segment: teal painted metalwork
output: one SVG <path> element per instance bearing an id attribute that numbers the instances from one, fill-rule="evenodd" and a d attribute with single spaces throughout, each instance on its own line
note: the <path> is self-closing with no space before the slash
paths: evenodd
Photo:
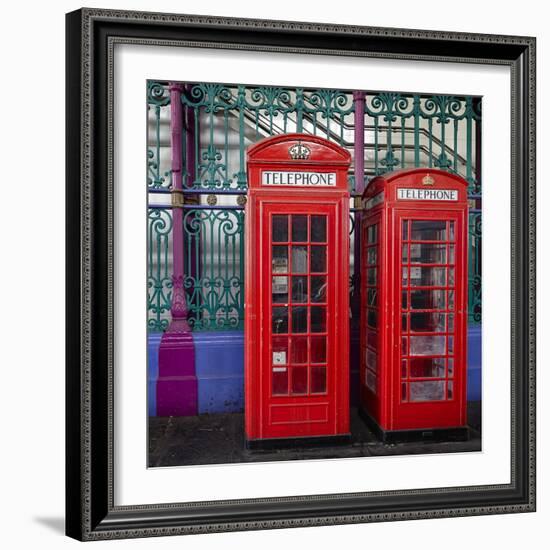
<path id="1" fill-rule="evenodd" d="M 265 137 L 288 132 L 305 132 L 329 138 L 344 146 L 352 146 L 345 135 L 352 123 L 353 102 L 349 94 L 335 90 L 317 90 L 305 92 L 302 88 L 288 89 L 276 87 L 260 87 L 230 86 L 204 83 L 193 85 L 190 90 L 182 95 L 182 103 L 195 111 L 197 128 L 196 137 L 200 128 L 208 128 L 208 143 L 197 143 L 197 149 L 200 153 L 192 188 L 213 190 L 246 189 L 245 149 L 251 144 Z"/>
<path id="2" fill-rule="evenodd" d="M 365 139 L 366 157 L 365 167 L 368 174 L 377 175 L 399 168 L 407 168 L 427 166 L 440 168 L 457 174 L 465 178 L 471 184 L 470 193 L 479 193 L 481 185 L 475 180 L 474 159 L 475 144 L 473 126 L 480 121 L 480 111 L 474 107 L 473 97 L 469 97 L 409 95 L 385 92 L 372 95 L 366 94 Z M 395 154 L 398 150 L 400 158 Z"/>
<path id="3" fill-rule="evenodd" d="M 190 136 L 194 141 L 194 159 L 183 159 L 185 172 L 189 174 L 187 190 L 197 190 L 197 201 L 204 207 L 186 211 L 184 218 L 185 268 L 190 324 L 194 330 L 223 330 L 243 327 L 244 213 L 237 206 L 235 193 L 246 191 L 246 148 L 262 138 L 281 133 L 304 132 L 325 137 L 354 152 L 354 103 L 351 91 L 200 83 L 187 86 L 181 97 L 182 104 L 194 114 Z M 365 174 L 367 178 L 399 168 L 433 166 L 458 174 L 468 181 L 470 195 L 480 201 L 480 136 L 481 102 L 479 98 L 366 91 L 364 124 L 365 138 Z M 156 330 L 165 327 L 169 312 L 171 259 L 164 251 L 166 230 L 149 212 L 150 242 L 156 243 L 153 252 L 149 251 L 149 327 Z M 170 144 L 163 142 L 163 123 L 166 119 L 169 96 L 165 84 L 150 82 L 148 86 L 149 117 L 148 184 L 150 190 L 170 189 L 170 167 L 162 153 Z M 481 213 L 473 209 L 470 215 L 470 245 L 469 322 L 481 322 Z M 204 209 L 206 192 L 213 193 L 224 209 Z M 349 177 L 350 191 L 355 194 L 356 185 L 352 167 Z M 353 242 L 356 219 L 352 215 L 351 236 Z M 353 274 L 353 254 L 350 261 Z"/>
<path id="4" fill-rule="evenodd" d="M 148 237 L 147 260 L 148 300 L 148 329 L 152 331 L 161 331 L 167 328 L 170 318 L 172 279 L 172 257 L 171 253 L 172 217 L 171 210 L 164 208 L 149 208 L 148 213 Z"/>
<path id="5" fill-rule="evenodd" d="M 482 283 L 481 274 L 482 270 L 481 261 L 481 247 L 482 225 L 481 212 L 477 211 L 469 214 L 469 246 L 470 252 L 468 262 L 469 279 L 468 283 L 468 322 L 476 324 L 481 323 L 482 313 Z"/>
<path id="6" fill-rule="evenodd" d="M 163 118 L 168 121 L 169 114 L 168 110 L 170 102 L 170 96 L 166 87 L 159 83 L 152 81 L 147 81 L 148 115 L 149 133 L 154 135 L 153 146 L 148 147 L 147 155 L 148 157 L 148 173 L 147 178 L 148 188 L 153 189 L 171 188 L 171 174 L 169 160 L 169 156 L 164 159 L 161 156 L 162 143 L 161 136 L 161 127 Z"/>
<path id="7" fill-rule="evenodd" d="M 185 273 L 184 284 L 188 299 L 189 323 L 192 330 L 215 330 L 242 329 L 244 314 L 243 303 L 244 261 L 244 210 L 189 209 L 184 213 L 183 224 L 186 245 L 184 269 Z"/>

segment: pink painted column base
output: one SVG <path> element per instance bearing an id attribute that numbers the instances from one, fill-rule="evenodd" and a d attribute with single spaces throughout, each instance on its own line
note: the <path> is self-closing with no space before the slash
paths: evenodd
<path id="1" fill-rule="evenodd" d="M 190 416 L 198 414 L 198 395 L 197 380 L 195 372 L 195 354 L 193 338 L 190 332 L 165 332 L 162 337 L 159 352 L 159 376 L 157 382 L 157 416 Z"/>

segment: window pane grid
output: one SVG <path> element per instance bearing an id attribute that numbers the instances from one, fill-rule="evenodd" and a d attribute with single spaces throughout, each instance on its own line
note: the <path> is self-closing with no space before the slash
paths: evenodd
<path id="1" fill-rule="evenodd" d="M 365 366 L 365 384 L 372 392 L 377 393 L 378 375 L 378 354 L 376 348 L 369 343 L 373 335 L 377 334 L 379 304 L 378 300 L 379 288 L 379 270 L 380 258 L 378 233 L 378 223 L 374 223 L 364 228 L 363 239 L 366 244 L 365 249 L 364 261 L 365 277 L 364 286 L 366 294 L 366 305 L 365 309 L 366 317 L 367 343 L 363 350 Z"/>
<path id="2" fill-rule="evenodd" d="M 401 295 L 401 374 L 401 402 L 441 401 L 453 399 L 454 308 L 454 292 L 456 288 L 454 274 L 455 257 L 454 250 L 455 230 L 453 221 L 421 220 L 403 220 L 401 230 Z M 415 320 L 415 327 L 411 321 L 413 316 Z"/>
<path id="3" fill-rule="evenodd" d="M 327 237 L 327 215 L 296 214 L 298 215 L 272 215 L 272 271 L 271 275 L 272 309 L 272 365 L 271 392 L 273 396 L 295 396 L 322 395 L 327 393 L 328 324 L 327 319 L 328 244 Z"/>

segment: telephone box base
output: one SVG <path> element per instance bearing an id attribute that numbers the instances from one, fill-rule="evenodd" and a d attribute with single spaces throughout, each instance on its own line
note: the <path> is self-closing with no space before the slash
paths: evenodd
<path id="1" fill-rule="evenodd" d="M 330 446 L 337 445 L 345 445 L 351 443 L 351 434 L 342 434 L 340 435 L 308 437 L 283 438 L 245 440 L 246 449 L 251 451 L 258 450 L 291 449 L 295 448 L 308 447 Z"/>
<path id="2" fill-rule="evenodd" d="M 365 409 L 359 407 L 359 415 L 375 435 L 384 443 L 400 443 L 424 441 L 432 442 L 451 441 L 469 441 L 469 427 L 436 428 L 405 430 L 384 430 L 379 425 Z"/>

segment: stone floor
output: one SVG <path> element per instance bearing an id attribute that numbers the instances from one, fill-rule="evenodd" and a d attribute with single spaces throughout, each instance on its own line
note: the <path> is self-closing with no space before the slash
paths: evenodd
<path id="1" fill-rule="evenodd" d="M 244 419 L 241 413 L 204 415 L 189 417 L 149 417 L 149 467 L 158 467 L 245 462 L 260 462 L 285 460 L 343 458 L 396 455 L 468 452 L 481 450 L 481 423 L 479 403 L 469 404 L 468 419 L 470 427 L 468 441 L 460 442 L 449 441 L 445 442 L 424 441 L 390 444 L 381 443 L 360 418 L 356 410 L 352 408 L 351 421 L 352 442 L 345 445 L 273 450 L 251 451 L 245 449 L 244 440 Z"/>

